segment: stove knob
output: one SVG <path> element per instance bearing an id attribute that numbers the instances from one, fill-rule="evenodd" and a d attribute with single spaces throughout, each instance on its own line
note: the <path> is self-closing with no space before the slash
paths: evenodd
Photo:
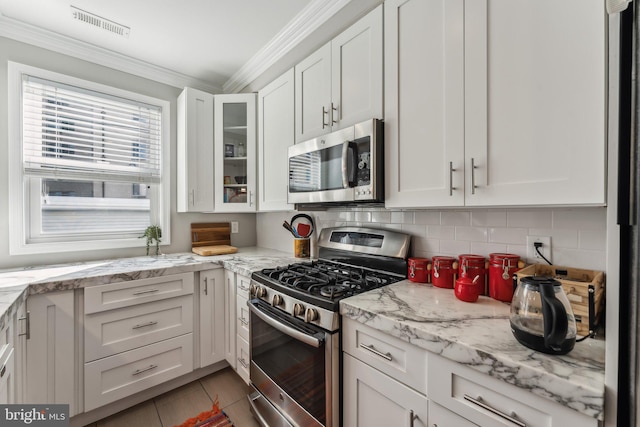
<path id="1" fill-rule="evenodd" d="M 256 295 L 258 286 L 254 284 L 251 284 L 250 287 L 250 294 L 251 296 L 255 296 Z"/>
<path id="2" fill-rule="evenodd" d="M 276 307 L 282 305 L 284 301 L 281 295 L 275 294 L 272 299 L 272 306 Z"/>
<path id="3" fill-rule="evenodd" d="M 313 308 L 307 308 L 305 312 L 305 322 L 310 322 L 314 321 L 318 319 L 319 315 L 317 310 Z"/>
<path id="4" fill-rule="evenodd" d="M 267 289 L 264 287 L 260 286 L 256 286 L 256 296 L 259 298 L 263 298 L 267 296 Z"/>
<path id="5" fill-rule="evenodd" d="M 293 308 L 294 316 L 301 316 L 305 314 L 305 309 L 303 305 L 298 303 L 295 303 Z"/>

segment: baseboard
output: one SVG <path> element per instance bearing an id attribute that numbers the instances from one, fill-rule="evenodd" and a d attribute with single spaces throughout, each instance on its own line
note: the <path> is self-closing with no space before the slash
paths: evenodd
<path id="1" fill-rule="evenodd" d="M 195 370 L 190 373 L 162 384 L 153 387 L 133 395 L 88 412 L 78 414 L 70 418 L 70 427 L 82 427 L 102 419 L 162 394 L 211 374 L 229 366 L 225 360 L 206 367 Z"/>

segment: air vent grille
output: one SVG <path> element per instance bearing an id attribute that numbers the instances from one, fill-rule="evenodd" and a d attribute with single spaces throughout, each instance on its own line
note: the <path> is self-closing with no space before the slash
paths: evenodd
<path id="1" fill-rule="evenodd" d="M 129 38 L 130 28 L 99 16 L 72 6 L 71 7 L 72 15 L 74 19 L 88 24 L 101 29 L 123 37 Z"/>

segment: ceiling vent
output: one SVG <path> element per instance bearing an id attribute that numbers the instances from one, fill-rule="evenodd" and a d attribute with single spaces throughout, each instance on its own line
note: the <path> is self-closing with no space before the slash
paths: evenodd
<path id="1" fill-rule="evenodd" d="M 99 16 L 72 6 L 71 7 L 72 15 L 74 19 L 89 24 L 93 26 L 120 36 L 127 38 L 129 38 L 130 28 Z"/>

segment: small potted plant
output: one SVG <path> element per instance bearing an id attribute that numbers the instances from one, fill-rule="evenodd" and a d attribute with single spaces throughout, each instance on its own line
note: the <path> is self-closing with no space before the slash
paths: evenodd
<path id="1" fill-rule="evenodd" d="M 151 245 L 155 241 L 156 256 L 160 254 L 159 247 L 160 241 L 161 243 L 162 232 L 160 227 L 156 225 L 149 225 L 145 230 L 144 234 L 140 238 L 146 237 L 146 255 L 149 255 L 149 250 Z"/>

